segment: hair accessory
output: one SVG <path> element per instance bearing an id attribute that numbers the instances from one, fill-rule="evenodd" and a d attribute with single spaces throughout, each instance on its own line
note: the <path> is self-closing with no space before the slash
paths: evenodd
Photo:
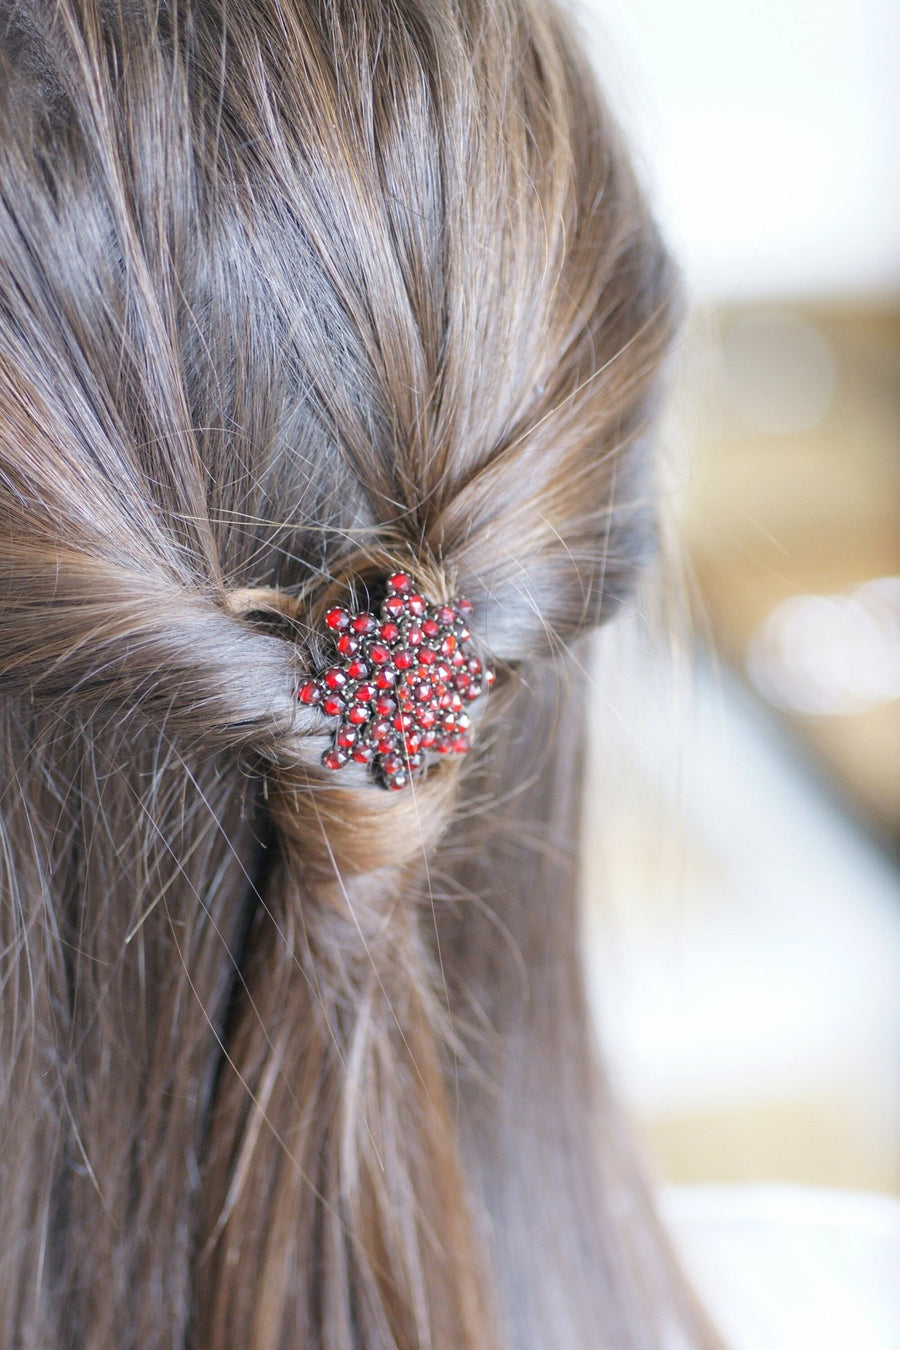
<path id="1" fill-rule="evenodd" d="M 370 764 L 383 787 L 400 790 L 426 765 L 427 752 L 462 754 L 470 750 L 469 719 L 465 706 L 493 684 L 494 674 L 473 651 L 467 621 L 472 605 L 461 596 L 446 604 L 435 604 L 417 592 L 410 576 L 400 572 L 389 576 L 379 618 L 370 612 L 333 608 L 327 611 L 324 621 L 334 637 L 338 658 L 334 665 L 300 687 L 297 698 L 305 704 L 319 706 L 327 716 L 339 719 L 331 748 L 323 755 L 322 764 L 335 771 L 351 761 Z"/>

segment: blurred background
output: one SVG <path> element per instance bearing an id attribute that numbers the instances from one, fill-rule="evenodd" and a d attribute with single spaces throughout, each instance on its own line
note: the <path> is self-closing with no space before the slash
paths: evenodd
<path id="1" fill-rule="evenodd" d="M 657 1176 L 674 1183 L 788 1183 L 900 1195 L 900 173 L 892 150 L 900 120 L 900 5 L 882 0 L 756 0 L 752 6 L 693 0 L 580 0 L 577 10 L 605 87 L 630 137 L 667 236 L 684 267 L 691 307 L 673 367 L 670 411 L 662 438 L 661 491 L 674 542 L 664 569 L 665 614 L 656 599 L 630 623 L 600 635 L 595 655 L 594 754 L 587 829 L 589 974 L 599 1024 L 616 1076 L 642 1127 Z"/>

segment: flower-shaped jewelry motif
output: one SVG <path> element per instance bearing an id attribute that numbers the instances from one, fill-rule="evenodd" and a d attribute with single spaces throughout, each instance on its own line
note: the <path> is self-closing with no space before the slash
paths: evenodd
<path id="1" fill-rule="evenodd" d="M 401 790 L 425 765 L 428 752 L 462 754 L 470 749 L 469 718 L 465 706 L 493 684 L 494 674 L 474 652 L 467 623 L 472 605 L 460 596 L 447 604 L 435 604 L 417 592 L 410 577 L 400 571 L 389 577 L 380 616 L 333 607 L 325 614 L 325 623 L 334 635 L 339 662 L 299 688 L 298 697 L 303 704 L 319 706 L 327 716 L 340 719 L 330 748 L 323 756 L 323 765 L 336 770 L 351 761 L 369 764 L 385 788 Z"/>

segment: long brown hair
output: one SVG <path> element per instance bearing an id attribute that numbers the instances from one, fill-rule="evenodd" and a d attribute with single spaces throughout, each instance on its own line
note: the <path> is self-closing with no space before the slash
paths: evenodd
<path id="1" fill-rule="evenodd" d="M 0 7 L 0 874 L 0 1341 L 4 1347 L 476 1350 L 711 1344 L 668 1252 L 610 1095 L 593 1061 L 578 963 L 576 902 L 584 690 L 577 637 L 625 604 L 655 538 L 646 438 L 674 316 L 672 270 L 568 25 L 540 0 L 7 0 Z M 383 793 L 361 767 L 330 775 L 318 762 L 328 740 L 321 715 L 296 703 L 297 682 L 322 660 L 321 615 L 337 599 L 372 599 L 390 564 L 474 602 L 473 631 L 500 671 L 467 761 L 441 762 L 406 793 Z M 276 593 L 281 603 L 236 603 L 250 587 Z"/>

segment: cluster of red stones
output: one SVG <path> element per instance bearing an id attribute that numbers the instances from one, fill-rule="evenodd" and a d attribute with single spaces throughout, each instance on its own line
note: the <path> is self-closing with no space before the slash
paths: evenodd
<path id="1" fill-rule="evenodd" d="M 323 756 L 323 765 L 336 770 L 351 761 L 370 764 L 385 787 L 396 790 L 405 787 L 412 775 L 425 766 L 427 752 L 462 754 L 470 749 L 468 704 L 493 683 L 494 675 L 473 651 L 467 621 L 472 605 L 459 596 L 450 604 L 435 605 L 417 592 L 410 577 L 399 572 L 389 577 L 380 618 L 368 612 L 353 613 L 337 606 L 326 613 L 325 622 L 334 635 L 340 662 L 301 686 L 297 695 L 302 703 L 319 706 L 326 715 L 340 719 L 331 748 Z"/>

